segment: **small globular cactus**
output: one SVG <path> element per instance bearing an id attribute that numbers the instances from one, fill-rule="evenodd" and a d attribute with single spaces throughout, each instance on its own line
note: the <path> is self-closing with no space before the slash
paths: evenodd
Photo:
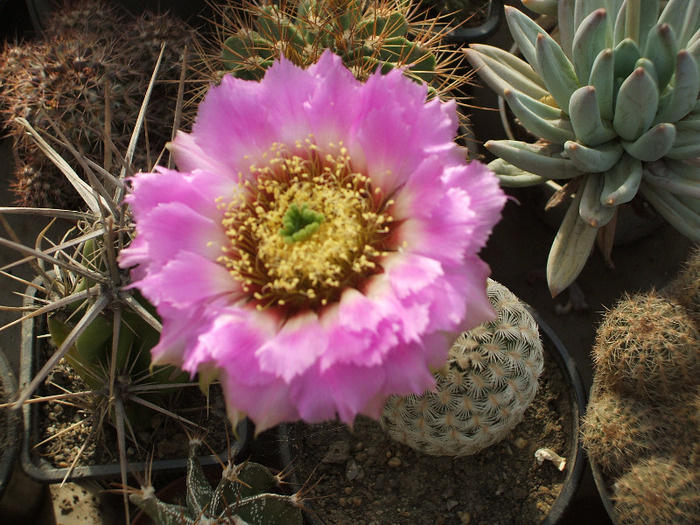
<path id="1" fill-rule="evenodd" d="M 463 456 L 473 454 L 501 440 L 520 422 L 527 407 L 533 400 L 537 390 L 538 378 L 543 368 L 543 350 L 536 322 L 522 302 L 506 288 L 495 281 L 489 280 L 487 291 L 489 299 L 497 314 L 497 318 L 460 335 L 451 347 L 446 365 L 436 372 L 437 390 L 420 395 L 392 396 L 386 403 L 380 423 L 393 438 L 422 452 L 434 455 Z"/>
<path id="2" fill-rule="evenodd" d="M 700 384 L 700 338 L 696 324 L 686 310 L 675 300 L 654 291 L 624 296 L 605 316 L 597 331 L 593 355 L 597 380 L 607 387 L 636 398 L 662 401 L 678 393 Z"/>
<path id="3" fill-rule="evenodd" d="M 15 141 L 15 175 L 11 188 L 18 204 L 25 206 L 63 208 L 78 208 L 83 201 L 57 167 L 46 158 L 16 118 L 23 117 L 38 131 L 56 133 L 51 129 L 53 121 L 63 136 L 60 140 L 74 145 L 80 154 L 108 169 L 119 164 L 119 160 L 110 158 L 115 152 L 125 150 L 141 107 L 142 97 L 148 85 L 163 42 L 167 44 L 153 96 L 164 102 L 149 108 L 146 116 L 148 137 L 140 143 L 134 164 L 137 169 L 149 170 L 171 135 L 183 50 L 191 38 L 189 30 L 173 17 L 147 13 L 134 20 L 103 2 L 65 2 L 48 24 L 40 39 L 5 45 L 0 54 L 0 115 Z M 71 159 L 73 155 L 65 146 L 54 145 L 61 156 Z"/>
<path id="4" fill-rule="evenodd" d="M 660 412 L 648 405 L 623 396 L 616 392 L 598 391 L 591 397 L 581 426 L 582 440 L 589 457 L 609 475 L 618 476 L 624 472 L 641 457 L 647 457 L 662 451 L 665 429 Z"/>
<path id="5" fill-rule="evenodd" d="M 152 485 L 143 486 L 139 489 L 128 488 L 130 501 L 142 509 L 153 521 L 156 525 L 199 525 L 228 524 L 267 525 L 301 525 L 303 521 L 301 510 L 302 496 L 298 493 L 291 495 L 282 494 L 279 487 L 282 480 L 280 475 L 273 475 L 267 467 L 248 461 L 238 465 L 230 462 L 224 470 L 221 479 L 216 487 L 212 487 L 206 477 L 198 458 L 197 453 L 201 442 L 194 438 L 190 443 L 187 471 L 185 506 L 163 502 L 158 498 Z"/>
<path id="6" fill-rule="evenodd" d="M 617 521 L 621 525 L 635 525 L 639 524 L 656 525 L 690 525 L 700 523 L 700 464 L 693 468 L 661 455 L 638 462 L 615 483 L 613 496 Z"/>

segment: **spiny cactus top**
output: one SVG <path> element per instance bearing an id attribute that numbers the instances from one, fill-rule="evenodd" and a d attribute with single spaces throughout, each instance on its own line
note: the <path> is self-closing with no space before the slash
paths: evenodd
<path id="1" fill-rule="evenodd" d="M 507 288 L 489 279 L 487 294 L 497 313 L 497 318 L 460 335 L 452 345 L 446 365 L 436 372 L 437 391 L 404 397 L 392 396 L 387 402 L 381 420 L 382 425 L 394 439 L 427 454 L 461 456 L 473 454 L 504 438 L 522 418 L 525 410 L 534 398 L 537 388 L 537 381 L 543 366 L 543 350 L 536 322 L 523 304 Z"/>
<path id="2" fill-rule="evenodd" d="M 440 92 L 457 56 L 440 42 L 445 33 L 434 20 L 421 20 L 418 10 L 411 0 L 338 0 L 328 1 L 306 0 L 286 0 L 281 2 L 243 2 L 253 22 L 241 20 L 229 20 L 234 27 L 225 29 L 235 32 L 223 42 L 222 56 L 224 68 L 239 78 L 260 79 L 275 59 L 284 56 L 296 64 L 305 67 L 316 62 L 325 49 L 329 49 L 339 56 L 357 78 L 364 81 L 379 67 L 384 73 L 394 68 L 402 68 L 408 76 L 418 81 L 424 81 Z"/>
<path id="3" fill-rule="evenodd" d="M 357 413 L 379 417 L 385 398 L 394 393 L 421 392 L 435 384 L 430 368 L 445 360 L 449 346 L 440 333 L 467 324 L 470 328 L 494 315 L 484 289 L 489 268 L 476 256 L 498 219 L 505 199 L 494 176 L 477 162 L 467 163 L 463 151 L 453 141 L 457 128 L 456 104 L 435 99 L 426 102 L 428 88 L 407 78 L 397 69 L 359 82 L 330 50 L 305 70 L 284 59 L 272 64 L 261 81 L 247 81 L 228 75 L 210 89 L 200 106 L 191 134 L 179 132 L 170 146 L 180 172 L 162 168 L 133 177 L 129 199 L 136 223 L 136 238 L 120 255 L 123 268 L 135 266 L 136 285 L 157 308 L 163 320 L 162 338 L 152 352 L 155 362 L 175 364 L 203 379 L 219 374 L 232 417 L 246 411 L 259 431 L 283 421 L 340 419 L 350 423 Z"/>
<path id="4" fill-rule="evenodd" d="M 212 487 L 206 477 L 198 458 L 197 453 L 201 443 L 197 440 L 191 440 L 187 469 L 185 496 L 185 506 L 164 502 L 158 499 L 153 486 L 144 486 L 139 489 L 127 488 L 131 502 L 140 508 L 158 525 L 212 525 L 216 524 L 279 525 L 301 525 L 303 521 L 301 511 L 301 497 L 298 493 L 293 495 L 281 494 L 279 488 L 281 478 L 272 474 L 269 469 L 257 463 L 247 462 L 237 465 L 230 462 L 224 470 L 220 480 L 216 487 Z"/>
<path id="5" fill-rule="evenodd" d="M 532 185 L 551 179 L 568 180 L 567 190 L 576 196 L 557 234 L 549 256 L 547 275 L 552 294 L 562 291 L 578 276 L 586 261 L 599 229 L 615 223 L 616 207 L 641 195 L 668 221 L 691 240 L 700 241 L 700 168 L 684 161 L 700 156 L 700 104 L 697 99 L 700 86 L 700 0 L 603 0 L 559 0 L 558 5 L 559 43 L 527 16 L 513 7 L 506 7 L 506 17 L 513 37 L 524 60 L 493 46 L 473 44 L 466 55 L 479 74 L 499 95 L 503 96 L 521 124 L 539 139 L 533 143 L 517 141 L 490 141 L 486 145 L 498 158 L 490 164 L 505 185 Z"/>

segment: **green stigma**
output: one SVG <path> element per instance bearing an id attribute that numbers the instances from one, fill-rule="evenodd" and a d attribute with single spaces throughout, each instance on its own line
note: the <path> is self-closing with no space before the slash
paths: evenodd
<path id="1" fill-rule="evenodd" d="M 319 228 L 321 223 L 324 219 L 323 214 L 315 212 L 303 204 L 300 209 L 295 203 L 291 203 L 282 219 L 283 227 L 279 232 L 288 244 L 304 241 L 310 238 Z"/>

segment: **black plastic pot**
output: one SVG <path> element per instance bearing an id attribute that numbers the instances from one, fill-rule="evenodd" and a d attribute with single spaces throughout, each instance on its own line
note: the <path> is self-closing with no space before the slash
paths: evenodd
<path id="1" fill-rule="evenodd" d="M 564 344 L 554 331 L 535 310 L 529 309 L 539 326 L 544 348 L 551 353 L 570 386 L 569 397 L 572 413 L 572 430 L 573 448 L 571 466 L 567 473 L 562 490 L 555 501 L 542 525 L 553 525 L 560 522 L 569 506 L 575 497 L 586 467 L 587 460 L 580 437 L 580 420 L 585 411 L 587 400 L 585 387 L 576 363 Z"/>
<path id="2" fill-rule="evenodd" d="M 529 309 L 539 326 L 544 349 L 554 360 L 569 386 L 568 391 L 572 417 L 570 433 L 572 441 L 572 451 L 567 460 L 567 471 L 561 491 L 554 502 L 547 517 L 542 521 L 540 525 L 552 525 L 560 523 L 570 505 L 575 497 L 586 467 L 587 461 L 580 438 L 580 419 L 585 410 L 587 399 L 585 388 L 576 364 L 561 340 L 551 328 L 536 311 Z M 277 438 L 282 465 L 286 467 L 291 467 L 291 479 L 292 485 L 300 486 L 302 481 L 295 477 L 294 468 L 294 451 L 296 439 L 293 425 L 282 424 L 277 429 Z M 314 513 L 313 502 L 304 502 L 309 511 L 305 513 L 305 521 L 311 525 L 325 525 L 325 522 Z"/>
<path id="3" fill-rule="evenodd" d="M 0 497 L 1 499 L 11 478 L 17 455 L 18 450 L 19 432 L 19 416 L 18 412 L 9 408 L 0 409 L 0 418 L 2 418 L 2 427 L 0 427 Z M 0 403 L 7 403 L 12 401 L 16 395 L 17 388 L 15 376 L 3 352 L 0 350 Z"/>
<path id="4" fill-rule="evenodd" d="M 503 17 L 504 8 L 502 0 L 491 0 L 487 8 L 486 18 L 482 24 L 472 27 L 464 26 L 453 29 L 447 34 L 446 43 L 455 45 L 464 46 L 473 43 L 482 43 L 498 31 Z"/>
<path id="5" fill-rule="evenodd" d="M 23 469 L 31 479 L 46 483 L 59 483 L 65 480 L 72 481 L 79 479 L 118 478 L 121 472 L 119 463 L 101 465 L 77 466 L 71 471 L 67 468 L 56 468 L 36 452 L 35 447 L 40 441 L 39 437 L 40 419 L 41 415 L 37 404 L 25 404 L 22 408 L 24 427 L 20 453 L 20 462 Z M 38 368 L 41 345 L 37 336 L 48 331 L 40 326 L 41 317 L 23 320 L 22 325 L 19 386 L 20 390 L 29 384 Z M 250 432 L 250 421 L 244 420 L 237 428 L 238 439 L 231 442 L 230 447 L 225 447 L 220 453 L 200 456 L 202 466 L 226 463 L 229 457 L 239 455 L 247 445 Z M 151 462 L 137 461 L 129 462 L 130 473 L 157 472 L 186 472 L 187 456 L 181 458 L 156 460 Z M 24 301 L 25 306 L 33 305 L 36 288 L 29 286 Z"/>

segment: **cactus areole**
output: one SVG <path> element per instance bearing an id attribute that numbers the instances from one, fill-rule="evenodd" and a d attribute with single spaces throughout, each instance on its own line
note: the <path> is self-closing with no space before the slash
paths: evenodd
<path id="1" fill-rule="evenodd" d="M 641 196 L 674 227 L 695 242 L 700 242 L 700 168 L 689 160 L 700 157 L 700 67 L 700 0 L 627 0 L 560 0 L 557 7 L 559 43 L 527 16 L 513 7 L 506 7 L 506 17 L 512 36 L 525 60 L 492 46 L 473 44 L 466 54 L 485 82 L 504 98 L 520 123 L 539 139 L 532 143 L 510 140 L 488 141 L 487 148 L 499 158 L 489 164 L 505 186 L 526 186 L 554 179 L 568 183 L 568 190 L 577 194 L 557 234 L 549 256 L 547 272 L 549 286 L 554 296 L 565 288 L 581 273 L 600 228 L 614 228 L 617 207 Z"/>

